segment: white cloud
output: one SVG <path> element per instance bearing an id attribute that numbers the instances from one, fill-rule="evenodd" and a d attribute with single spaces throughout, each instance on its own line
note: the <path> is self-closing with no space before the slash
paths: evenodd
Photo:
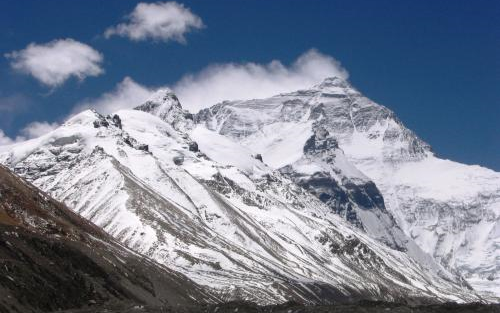
<path id="1" fill-rule="evenodd" d="M 11 65 L 14 69 L 26 74 L 31 75 L 45 85 L 52 87 L 57 87 L 63 83 L 72 76 L 82 80 L 89 76 L 98 76 L 104 72 L 100 65 L 103 59 L 102 54 L 87 45 L 72 39 L 60 39 L 43 44 L 30 43 L 25 49 L 18 51 L 14 51 L 4 55 L 11 60 Z"/>
<path id="2" fill-rule="evenodd" d="M 16 143 L 21 142 L 26 140 L 26 137 L 22 136 L 19 135 L 14 138 L 8 137 L 1 128 L 0 130 L 0 146 L 6 145 L 10 145 Z"/>
<path id="3" fill-rule="evenodd" d="M 20 142 L 39 137 L 57 128 L 59 124 L 55 122 L 54 123 L 42 122 L 35 121 L 27 125 L 18 132 L 22 135 L 18 135 L 14 138 L 11 138 L 6 135 L 2 129 L 0 129 L 0 146 L 9 145 Z"/>
<path id="4" fill-rule="evenodd" d="M 115 89 L 110 92 L 105 93 L 96 99 L 88 99 L 78 104 L 73 111 L 73 113 L 78 113 L 83 110 L 91 108 L 95 109 L 100 113 L 105 114 L 109 114 L 121 109 L 131 109 L 145 102 L 151 95 L 154 91 L 135 82 L 129 77 L 125 77 L 123 81 L 118 84 Z"/>
<path id="5" fill-rule="evenodd" d="M 122 109 L 131 109 L 147 101 L 158 88 L 151 89 L 138 84 L 129 77 L 125 77 L 112 91 L 103 94 L 97 98 L 93 99 L 87 99 L 77 104 L 70 115 L 79 113 L 84 110 L 92 108 L 103 114 L 109 114 Z M 0 131 L 0 146 L 13 144 L 42 136 L 57 128 L 60 125 L 56 122 L 51 123 L 44 121 L 36 121 L 28 124 L 18 132 L 18 135 L 14 138 L 8 137 L 1 128 Z M 0 105 L 0 114 L 2 108 Z"/>
<path id="6" fill-rule="evenodd" d="M 16 141 L 6 135 L 2 129 L 0 129 L 0 146 L 13 144 Z"/>
<path id="7" fill-rule="evenodd" d="M 293 91 L 308 88 L 319 83 L 328 77 L 336 76 L 346 79 L 348 74 L 334 58 L 320 53 L 313 49 L 303 54 L 288 67 L 276 60 L 266 64 L 247 63 L 243 64 L 236 64 L 232 63 L 215 65 L 210 66 L 196 74 L 186 76 L 170 87 L 178 96 L 183 107 L 195 113 L 200 109 L 208 107 L 224 100 L 248 99 L 269 97 L 280 93 Z M 109 114 L 121 109 L 130 109 L 144 103 L 159 88 L 146 87 L 134 81 L 128 76 L 113 89 L 95 99 L 88 99 L 78 104 L 72 113 L 78 113 L 85 109 L 93 108 L 103 114 Z"/>
<path id="8" fill-rule="evenodd" d="M 40 122 L 36 121 L 29 124 L 23 128 L 20 132 L 23 136 L 23 137 L 27 139 L 36 138 L 41 136 L 55 129 L 60 125 L 56 122 L 52 123 L 46 122 Z"/>
<path id="9" fill-rule="evenodd" d="M 187 8 L 176 2 L 159 2 L 155 3 L 139 3 L 135 8 L 130 15 L 127 16 L 128 21 L 109 28 L 105 32 L 105 37 L 108 38 L 113 35 L 127 37 L 135 41 L 150 39 L 161 41 L 167 41 L 172 40 L 184 43 L 185 39 L 184 34 L 196 29 L 204 27 L 201 18 L 195 15 Z"/>
<path id="10" fill-rule="evenodd" d="M 280 93 L 293 91 L 310 87 L 328 77 L 337 76 L 346 79 L 349 73 L 332 57 L 321 53 L 313 48 L 302 55 L 288 67 L 276 60 L 266 64 L 247 63 L 241 64 L 230 63 L 209 66 L 200 72 L 192 75 L 185 76 L 177 83 L 172 88 L 182 103 L 183 107 L 193 112 L 225 100 L 261 98 L 269 97 Z"/>

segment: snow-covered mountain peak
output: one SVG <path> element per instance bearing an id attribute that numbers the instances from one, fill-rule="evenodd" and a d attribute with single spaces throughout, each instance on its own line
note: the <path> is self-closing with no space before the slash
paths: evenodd
<path id="1" fill-rule="evenodd" d="M 135 108 L 135 109 L 150 113 L 154 115 L 161 116 L 166 114 L 173 109 L 177 109 L 182 110 L 182 107 L 176 95 L 169 89 L 160 89 L 151 95 L 151 96 L 145 103 Z"/>
<path id="2" fill-rule="evenodd" d="M 325 78 L 322 82 L 312 87 L 311 89 L 315 90 L 319 90 L 324 92 L 333 91 L 339 91 L 338 88 L 344 89 L 345 88 L 349 88 L 353 89 L 353 88 L 348 81 L 339 77 L 335 76 L 331 77 L 329 77 Z"/>
<path id="3" fill-rule="evenodd" d="M 500 174 L 480 167 L 468 166 L 436 158 L 430 146 L 404 125 L 391 110 L 368 99 L 343 79 L 332 77 L 313 87 L 264 99 L 225 102 L 197 113 L 195 120 L 209 129 L 237 141 L 254 153 L 262 153 L 263 160 L 273 168 L 278 168 L 298 184 L 315 194 L 339 214 L 365 230 L 372 236 L 394 247 L 405 246 L 406 239 L 398 240 L 401 227 L 409 239 L 449 269 L 461 273 L 478 289 L 491 291 L 499 295 L 500 251 L 498 247 L 500 218 Z M 338 145 L 338 150 L 332 147 L 333 139 Z M 373 212 L 377 217 L 370 216 Z"/>
<path id="4" fill-rule="evenodd" d="M 94 109 L 88 109 L 72 116 L 66 121 L 62 124 L 66 126 L 73 125 L 82 125 L 93 123 L 93 121 L 97 118 L 103 116 Z"/>
<path id="5" fill-rule="evenodd" d="M 143 111 L 159 117 L 163 120 L 172 125 L 175 129 L 182 130 L 188 129 L 192 127 L 192 114 L 183 109 L 176 95 L 169 89 L 164 88 L 158 90 L 143 104 L 135 108 L 135 110 Z"/>
<path id="6" fill-rule="evenodd" d="M 167 101 L 179 102 L 176 96 L 172 90 L 168 88 L 159 88 L 150 96 L 146 102 L 163 103 Z"/>

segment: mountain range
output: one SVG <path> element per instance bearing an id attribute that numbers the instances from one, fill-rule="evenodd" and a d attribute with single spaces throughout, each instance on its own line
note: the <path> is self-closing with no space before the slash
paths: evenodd
<path id="1" fill-rule="evenodd" d="M 415 303 L 494 301 L 500 297 L 500 173 L 477 166 L 470 166 L 438 158 L 426 143 L 404 125 L 392 111 L 366 98 L 345 80 L 333 76 L 313 87 L 264 99 L 225 101 L 194 114 L 184 110 L 174 93 L 167 89 L 158 90 L 148 101 L 131 110 L 122 110 L 106 116 L 92 110 L 81 112 L 50 133 L 35 139 L 0 148 L 0 162 L 45 193 L 104 230 L 105 234 L 93 226 L 105 240 L 131 258 L 138 252 L 169 270 L 166 280 L 177 279 L 196 298 L 211 299 L 212 295 L 222 301 L 241 300 L 270 304 L 292 301 L 303 303 L 327 303 L 378 300 Z"/>

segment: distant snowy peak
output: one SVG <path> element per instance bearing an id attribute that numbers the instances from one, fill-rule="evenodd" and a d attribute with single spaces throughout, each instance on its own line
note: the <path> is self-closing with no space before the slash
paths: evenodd
<path id="1" fill-rule="evenodd" d="M 172 125 L 175 129 L 182 130 L 191 126 L 192 116 L 189 112 L 183 109 L 176 95 L 169 89 L 159 89 L 143 104 L 135 108 L 135 110 L 143 111 L 159 117 L 163 120 Z"/>
<path id="2" fill-rule="evenodd" d="M 253 153 L 260 153 L 267 164 L 281 172 L 318 197 L 337 213 L 375 238 L 392 246 L 407 249 L 409 254 L 416 258 L 422 254 L 412 246 L 416 244 L 447 268 L 464 275 L 476 289 L 500 295 L 500 250 L 498 246 L 500 234 L 500 174 L 477 166 L 469 166 L 437 158 L 433 153 L 430 146 L 404 125 L 391 110 L 370 100 L 341 78 L 331 77 L 310 88 L 282 94 L 265 99 L 255 99 L 243 101 L 226 101 L 201 111 L 195 117 L 196 122 L 207 128 L 240 143 Z"/>
<path id="3" fill-rule="evenodd" d="M 317 91 L 314 99 L 317 104 L 316 115 L 325 120 L 321 121 L 339 141 L 342 149 L 354 158 L 366 159 L 376 157 L 392 162 L 399 162 L 404 160 L 419 159 L 426 156 L 431 151 L 430 146 L 405 126 L 390 109 L 374 102 L 364 96 L 346 81 L 338 78 L 329 78 L 311 89 Z"/>
<path id="4" fill-rule="evenodd" d="M 364 230 L 374 238 L 398 250 L 409 250 L 414 258 L 422 259 L 422 254 L 403 233 L 385 207 L 383 197 L 375 184 L 350 161 L 342 146 L 348 143 L 354 143 L 350 152 L 357 148 L 363 153 L 370 155 L 380 155 L 384 153 L 400 159 L 414 150 L 409 148 L 411 141 L 418 141 L 417 137 L 407 136 L 408 131 L 394 119 L 391 111 L 366 99 L 345 80 L 337 77 L 332 77 L 311 88 L 275 96 L 265 99 L 255 99 L 243 101 L 227 101 L 201 111 L 194 117 L 197 123 L 212 131 L 229 138 L 254 154 L 260 154 L 264 162 L 272 168 L 276 169 L 325 203 L 331 210 L 359 228 Z"/>
<path id="5" fill-rule="evenodd" d="M 160 88 L 155 91 L 149 98 L 146 102 L 150 102 L 164 104 L 162 103 L 168 102 L 177 103 L 175 104 L 180 105 L 179 101 L 177 97 L 171 89 L 167 88 Z"/>
<path id="6" fill-rule="evenodd" d="M 320 83 L 312 87 L 311 90 L 317 90 L 323 92 L 338 93 L 336 92 L 344 93 L 347 91 L 353 92 L 354 93 L 358 93 L 347 80 L 337 77 L 330 77 L 326 78 Z"/>
<path id="7" fill-rule="evenodd" d="M 196 123 L 239 142 L 255 153 L 262 154 L 267 164 L 276 169 L 292 164 L 303 156 L 307 142 L 313 134 L 320 132 L 326 133 L 329 139 L 339 143 L 335 148 L 326 147 L 322 150 L 340 149 L 349 159 L 360 160 L 381 160 L 385 162 L 394 163 L 410 160 L 419 160 L 431 154 L 430 146 L 419 138 L 402 124 L 391 110 L 372 101 L 362 95 L 345 80 L 337 77 L 331 77 L 310 88 L 283 94 L 264 99 L 255 99 L 243 101 L 226 101 L 200 111 L 193 117 Z M 364 176 L 356 173 L 356 177 Z"/>
<path id="8" fill-rule="evenodd" d="M 182 110 L 182 107 L 176 95 L 169 89 L 159 89 L 143 104 L 136 107 L 135 110 L 143 111 L 159 117 L 163 119 L 170 117 L 172 114 Z"/>

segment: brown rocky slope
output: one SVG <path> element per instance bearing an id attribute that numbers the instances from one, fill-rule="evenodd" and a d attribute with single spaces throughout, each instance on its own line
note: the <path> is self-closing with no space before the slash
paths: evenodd
<path id="1" fill-rule="evenodd" d="M 74 213 L 61 204 L 23 180 L 4 167 L 0 165 L 0 312 L 42 312 L 60 310 L 97 307 L 110 305 L 127 307 L 136 305 L 161 306 L 190 306 L 199 301 L 210 301 L 212 296 L 184 276 L 157 264 L 125 248 L 93 224 Z"/>

